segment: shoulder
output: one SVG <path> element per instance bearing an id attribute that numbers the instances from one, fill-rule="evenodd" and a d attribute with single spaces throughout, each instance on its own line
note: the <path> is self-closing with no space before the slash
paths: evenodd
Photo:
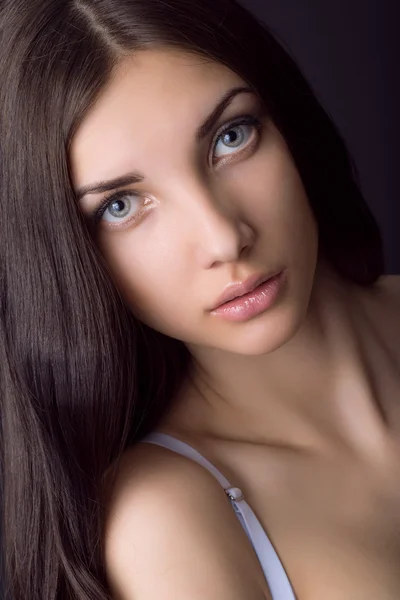
<path id="1" fill-rule="evenodd" d="M 400 338 L 400 275 L 384 275 L 378 280 L 373 288 L 372 293 L 367 295 L 370 301 L 368 311 L 372 325 L 377 332 L 391 354 L 400 365 L 400 346 L 399 342 Z"/>
<path id="2" fill-rule="evenodd" d="M 117 600 L 143 599 L 161 597 L 166 600 L 196 600 L 261 600 L 269 597 L 264 577 L 256 555 L 220 484 L 206 469 L 189 459 L 167 449 L 149 443 L 139 443 L 124 454 L 109 501 L 105 526 L 105 555 L 108 578 Z"/>
<path id="3" fill-rule="evenodd" d="M 379 286 L 381 301 L 379 314 L 378 315 L 381 319 L 387 316 L 387 320 L 394 326 L 398 323 L 400 326 L 400 275 L 384 275 L 379 281 Z"/>
<path id="4" fill-rule="evenodd" d="M 396 274 L 392 274 L 390 275 L 385 275 L 381 277 L 382 286 L 386 289 L 388 294 L 396 296 L 398 300 L 400 297 L 400 275 Z"/>
<path id="5" fill-rule="evenodd" d="M 372 316 L 379 319 L 386 318 L 389 322 L 392 318 L 399 317 L 400 309 L 400 275 L 382 275 L 373 285 L 362 288 L 361 293 L 361 297 L 365 299 L 371 311 Z"/>

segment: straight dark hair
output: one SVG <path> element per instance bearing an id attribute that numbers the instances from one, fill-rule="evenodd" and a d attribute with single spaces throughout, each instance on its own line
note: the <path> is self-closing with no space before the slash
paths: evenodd
<path id="1" fill-rule="evenodd" d="M 106 574 L 103 537 L 104 498 L 103 479 L 107 467 L 117 463 L 123 451 L 156 427 L 190 367 L 190 354 L 184 344 L 156 332 L 138 322 L 123 301 L 78 208 L 71 181 L 68 154 L 71 140 L 84 115 L 107 83 L 117 62 L 123 57 L 141 49 L 166 46 L 185 49 L 230 67 L 258 92 L 287 143 L 305 187 L 319 227 L 320 249 L 342 276 L 360 285 L 372 285 L 384 272 L 382 240 L 378 227 L 360 192 L 355 167 L 338 132 L 288 53 L 248 11 L 232 0 L 2 0 L 0 18 L 0 356 L 2 520 L 6 598 L 14 600 L 106 600 L 112 598 Z"/>

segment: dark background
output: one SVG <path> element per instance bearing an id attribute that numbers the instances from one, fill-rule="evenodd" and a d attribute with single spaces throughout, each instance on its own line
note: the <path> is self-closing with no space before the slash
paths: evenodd
<path id="1" fill-rule="evenodd" d="M 255 13 L 270 29 L 296 60 L 306 76 L 324 107 L 332 117 L 345 139 L 358 167 L 364 195 L 374 214 L 382 231 L 386 248 L 386 272 L 400 274 L 400 215 L 398 187 L 398 143 L 400 131 L 400 99 L 399 70 L 400 41 L 398 33 L 398 15 L 400 11 L 400 0 L 240 0 L 244 5 Z"/>
<path id="2" fill-rule="evenodd" d="M 262 20 L 295 59 L 313 88 L 319 100 L 335 122 L 345 140 L 358 168 L 363 193 L 381 229 L 385 244 L 386 270 L 388 274 L 400 273 L 400 204 L 398 188 L 398 179 L 400 175 L 398 146 L 400 135 L 400 65 L 400 43 L 399 30 L 400 0 L 239 0 Z"/>

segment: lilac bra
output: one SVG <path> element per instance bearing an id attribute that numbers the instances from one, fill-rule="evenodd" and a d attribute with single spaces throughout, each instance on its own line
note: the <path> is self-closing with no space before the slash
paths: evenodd
<path id="1" fill-rule="evenodd" d="M 186 443 L 166 434 L 155 432 L 143 437 L 141 441 L 155 444 L 167 448 L 191 459 L 203 466 L 217 479 L 230 499 L 233 508 L 251 543 L 258 557 L 272 596 L 272 600 L 297 600 L 282 563 L 270 540 L 253 511 L 246 501 L 241 490 L 230 483 L 220 471 L 196 450 Z"/>

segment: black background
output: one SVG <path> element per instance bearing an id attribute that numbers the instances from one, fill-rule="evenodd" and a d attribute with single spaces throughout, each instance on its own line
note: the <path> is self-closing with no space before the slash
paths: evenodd
<path id="1" fill-rule="evenodd" d="M 243 5 L 249 9 L 261 19 L 295 59 L 313 88 L 318 98 L 340 130 L 357 165 L 364 195 L 381 228 L 385 244 L 386 272 L 400 274 L 400 204 L 398 188 L 398 180 L 400 176 L 398 143 L 400 136 L 400 69 L 399 65 L 400 51 L 399 26 L 400 0 L 240 0 Z"/>

